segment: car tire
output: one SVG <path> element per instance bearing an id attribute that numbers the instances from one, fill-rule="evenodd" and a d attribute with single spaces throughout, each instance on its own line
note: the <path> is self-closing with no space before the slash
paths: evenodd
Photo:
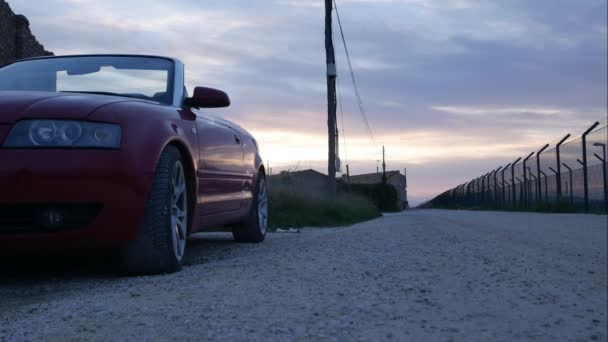
<path id="1" fill-rule="evenodd" d="M 121 268 L 124 273 L 134 275 L 172 273 L 181 269 L 186 243 L 188 228 L 188 183 L 181 154 L 177 147 L 169 145 L 165 148 L 157 164 L 154 178 L 145 208 L 143 220 L 134 239 L 127 244 L 121 251 Z"/>
<path id="2" fill-rule="evenodd" d="M 268 219 L 268 193 L 265 175 L 263 173 L 259 172 L 257 177 L 250 210 L 246 219 L 242 222 L 233 227 L 232 233 L 235 241 L 242 242 L 247 242 L 258 243 L 264 241 L 268 228 L 267 229 Z"/>

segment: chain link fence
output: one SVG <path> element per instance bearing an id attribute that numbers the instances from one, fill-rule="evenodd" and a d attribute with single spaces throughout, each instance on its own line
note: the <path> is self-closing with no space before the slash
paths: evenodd
<path id="1" fill-rule="evenodd" d="M 549 144 L 539 150 L 496 169 L 469 182 L 460 185 L 441 194 L 425 204 L 424 207 L 450 208 L 476 208 L 561 211 L 608 212 L 608 181 L 607 170 L 608 126 L 595 129 L 599 124 L 597 122 L 579 137 L 565 142 L 571 135 L 566 136 L 554 148 L 548 149 Z"/>

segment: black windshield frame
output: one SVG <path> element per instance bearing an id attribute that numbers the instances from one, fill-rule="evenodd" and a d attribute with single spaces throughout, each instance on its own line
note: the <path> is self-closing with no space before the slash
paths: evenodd
<path id="1" fill-rule="evenodd" d="M 171 105 L 174 100 L 175 78 L 176 61 L 170 58 L 159 56 L 135 55 L 121 55 L 123 54 L 111 55 L 103 54 L 101 55 L 75 55 L 44 57 L 20 60 L 0 68 L 0 91 L 2 91 L 2 78 L 4 73 L 10 72 L 13 77 L 26 66 L 31 66 L 34 68 L 39 68 L 45 64 L 49 65 L 49 71 L 65 71 L 59 66 L 68 62 L 86 59 L 98 59 L 100 65 L 107 66 L 123 66 L 115 69 L 148 70 L 167 70 L 166 89 L 166 97 L 161 101 L 152 99 L 148 99 L 137 96 L 130 96 L 127 94 L 111 94 L 117 96 L 155 101 L 165 105 Z M 158 65 L 165 65 L 165 67 L 150 68 L 149 66 L 154 60 L 159 61 Z M 138 66 L 137 60 L 147 60 L 148 67 L 144 66 Z M 32 89 L 32 91 L 45 91 L 54 92 L 50 90 L 44 90 Z M 29 91 L 20 89 L 10 89 L 3 90 Z M 90 93 L 94 94 L 99 92 L 91 91 Z M 128 64 L 130 67 L 123 67 Z M 87 93 L 85 90 L 81 93 Z"/>

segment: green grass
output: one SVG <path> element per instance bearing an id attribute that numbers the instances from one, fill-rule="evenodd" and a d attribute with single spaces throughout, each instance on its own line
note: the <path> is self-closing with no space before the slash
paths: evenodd
<path id="1" fill-rule="evenodd" d="M 331 200 L 327 195 L 288 188 L 277 188 L 271 186 L 269 194 L 269 226 L 271 230 L 302 227 L 326 227 L 348 225 L 380 217 L 381 213 L 371 201 L 361 196 L 341 193 Z"/>

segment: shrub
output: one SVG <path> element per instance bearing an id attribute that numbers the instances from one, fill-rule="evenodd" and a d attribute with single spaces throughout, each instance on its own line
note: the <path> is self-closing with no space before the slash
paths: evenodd
<path id="1" fill-rule="evenodd" d="M 380 213 L 371 201 L 361 196 L 341 193 L 331 200 L 326 194 L 315 193 L 286 188 L 271 188 L 269 194 L 269 228 L 274 231 L 278 228 L 303 227 L 315 227 L 348 225 L 380 217 Z"/>
<path id="2" fill-rule="evenodd" d="M 388 184 L 378 183 L 380 184 L 351 184 L 350 187 L 351 192 L 365 197 L 372 201 L 381 212 L 395 212 L 400 211 L 398 204 L 398 196 L 397 192 L 393 186 Z M 342 185 L 343 189 L 348 189 L 348 185 Z"/>

